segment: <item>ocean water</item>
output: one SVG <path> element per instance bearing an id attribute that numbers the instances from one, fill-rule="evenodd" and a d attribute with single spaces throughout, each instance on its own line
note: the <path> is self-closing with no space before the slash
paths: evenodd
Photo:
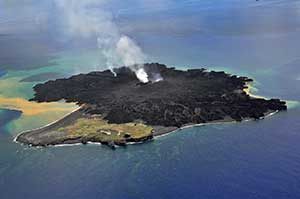
<path id="1" fill-rule="evenodd" d="M 138 0 L 122 1 L 112 1 L 108 7 L 117 16 L 115 20 L 120 30 L 133 38 L 141 47 L 147 55 L 149 61 L 165 63 L 182 69 L 206 67 L 211 70 L 224 70 L 231 73 L 248 76 L 255 80 L 253 93 L 261 96 L 281 98 L 288 101 L 289 108 L 287 112 L 281 112 L 263 120 L 203 126 L 186 129 L 158 138 L 150 142 L 111 150 L 104 146 L 94 144 L 58 147 L 40 148 L 27 147 L 13 142 L 14 137 L 21 131 L 41 126 L 59 118 L 69 111 L 58 109 L 47 109 L 37 106 L 42 112 L 28 112 L 25 106 L 36 107 L 36 105 L 24 103 L 33 96 L 32 86 L 40 82 L 19 82 L 24 78 L 44 73 L 58 72 L 67 76 L 78 73 L 106 69 L 92 38 L 77 40 L 67 39 L 60 35 L 55 9 L 52 1 L 9 1 L 0 0 L 0 7 L 4 10 L 0 14 L 0 179 L 0 199 L 68 199 L 99 198 L 103 199 L 164 198 L 259 199 L 296 199 L 300 198 L 300 57 L 300 2 L 292 0 L 270 0 L 266 1 L 242 0 L 218 0 L 184 1 L 174 0 L 142 1 Z M 57 107 L 67 106 L 61 101 Z M 76 106 L 68 105 L 71 110 Z"/>

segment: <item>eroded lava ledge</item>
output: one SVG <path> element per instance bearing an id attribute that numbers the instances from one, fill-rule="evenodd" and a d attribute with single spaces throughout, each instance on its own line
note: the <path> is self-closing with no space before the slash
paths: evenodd
<path id="1" fill-rule="evenodd" d="M 146 84 L 140 83 L 133 72 L 129 69 L 125 67 L 115 69 L 116 77 L 108 70 L 101 72 L 93 72 L 86 74 L 79 74 L 66 79 L 51 80 L 43 84 L 39 84 L 34 87 L 35 95 L 31 100 L 39 102 L 51 102 L 64 99 L 68 102 L 76 102 L 81 105 L 85 103 L 85 113 L 90 114 L 101 114 L 110 123 L 126 123 L 140 120 L 144 122 L 148 125 L 180 127 L 189 124 L 195 124 L 228 119 L 239 121 L 247 118 L 258 119 L 270 112 L 285 110 L 287 109 L 285 102 L 278 99 L 272 99 L 268 100 L 249 96 L 244 90 L 252 80 L 246 77 L 239 77 L 235 75 L 230 75 L 223 72 L 207 71 L 204 69 L 193 69 L 184 71 L 173 68 L 169 68 L 165 65 L 155 63 L 145 64 L 144 67 L 150 79 L 154 79 L 159 73 L 163 79 L 162 81 L 152 82 Z"/>

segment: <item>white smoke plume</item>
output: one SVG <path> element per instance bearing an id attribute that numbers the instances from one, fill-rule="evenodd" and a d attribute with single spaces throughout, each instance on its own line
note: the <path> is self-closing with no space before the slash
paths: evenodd
<path id="1" fill-rule="evenodd" d="M 139 46 L 130 38 L 128 36 L 121 34 L 118 28 L 114 22 L 112 14 L 105 9 L 106 0 L 54 0 L 55 4 L 61 12 L 63 17 L 62 19 L 65 24 L 67 34 L 69 34 L 75 37 L 96 37 L 98 47 L 105 58 L 107 67 L 110 67 L 118 65 L 124 65 L 129 67 L 136 75 L 139 80 L 145 83 L 149 81 L 148 76 L 141 64 L 145 62 L 146 57 Z M 116 75 L 112 68 L 109 69 Z"/>

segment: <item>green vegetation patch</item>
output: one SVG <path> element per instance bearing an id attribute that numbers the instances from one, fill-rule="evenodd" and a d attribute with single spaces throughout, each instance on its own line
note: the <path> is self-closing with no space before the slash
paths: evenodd
<path id="1" fill-rule="evenodd" d="M 69 126 L 57 129 L 58 131 L 67 132 L 69 137 L 80 137 L 91 138 L 95 140 L 104 141 L 124 141 L 127 139 L 140 139 L 152 135 L 153 128 L 142 123 L 133 123 L 115 124 L 111 124 L 101 118 L 80 118 L 73 124 Z"/>

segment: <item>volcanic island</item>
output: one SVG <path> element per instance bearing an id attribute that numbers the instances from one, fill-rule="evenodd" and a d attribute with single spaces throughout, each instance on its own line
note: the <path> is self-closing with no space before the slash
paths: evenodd
<path id="1" fill-rule="evenodd" d="M 127 67 L 115 68 L 116 77 L 110 70 L 93 72 L 73 76 L 69 78 L 56 79 L 34 86 L 35 95 L 31 101 L 42 102 L 53 102 L 61 100 L 68 102 L 75 102 L 81 107 L 59 120 L 44 127 L 21 133 L 16 137 L 16 141 L 33 146 L 44 146 L 81 143 L 101 143 L 114 149 L 117 146 L 125 146 L 131 143 L 139 143 L 151 140 L 155 137 L 178 130 L 185 127 L 190 126 L 220 122 L 227 122 L 262 119 L 269 114 L 287 109 L 286 103 L 278 99 L 267 99 L 251 96 L 246 90 L 252 79 L 228 74 L 224 72 L 208 71 L 204 69 L 195 69 L 181 70 L 158 63 L 150 63 L 142 65 L 150 81 L 145 83 L 140 82 L 133 71 Z"/>

